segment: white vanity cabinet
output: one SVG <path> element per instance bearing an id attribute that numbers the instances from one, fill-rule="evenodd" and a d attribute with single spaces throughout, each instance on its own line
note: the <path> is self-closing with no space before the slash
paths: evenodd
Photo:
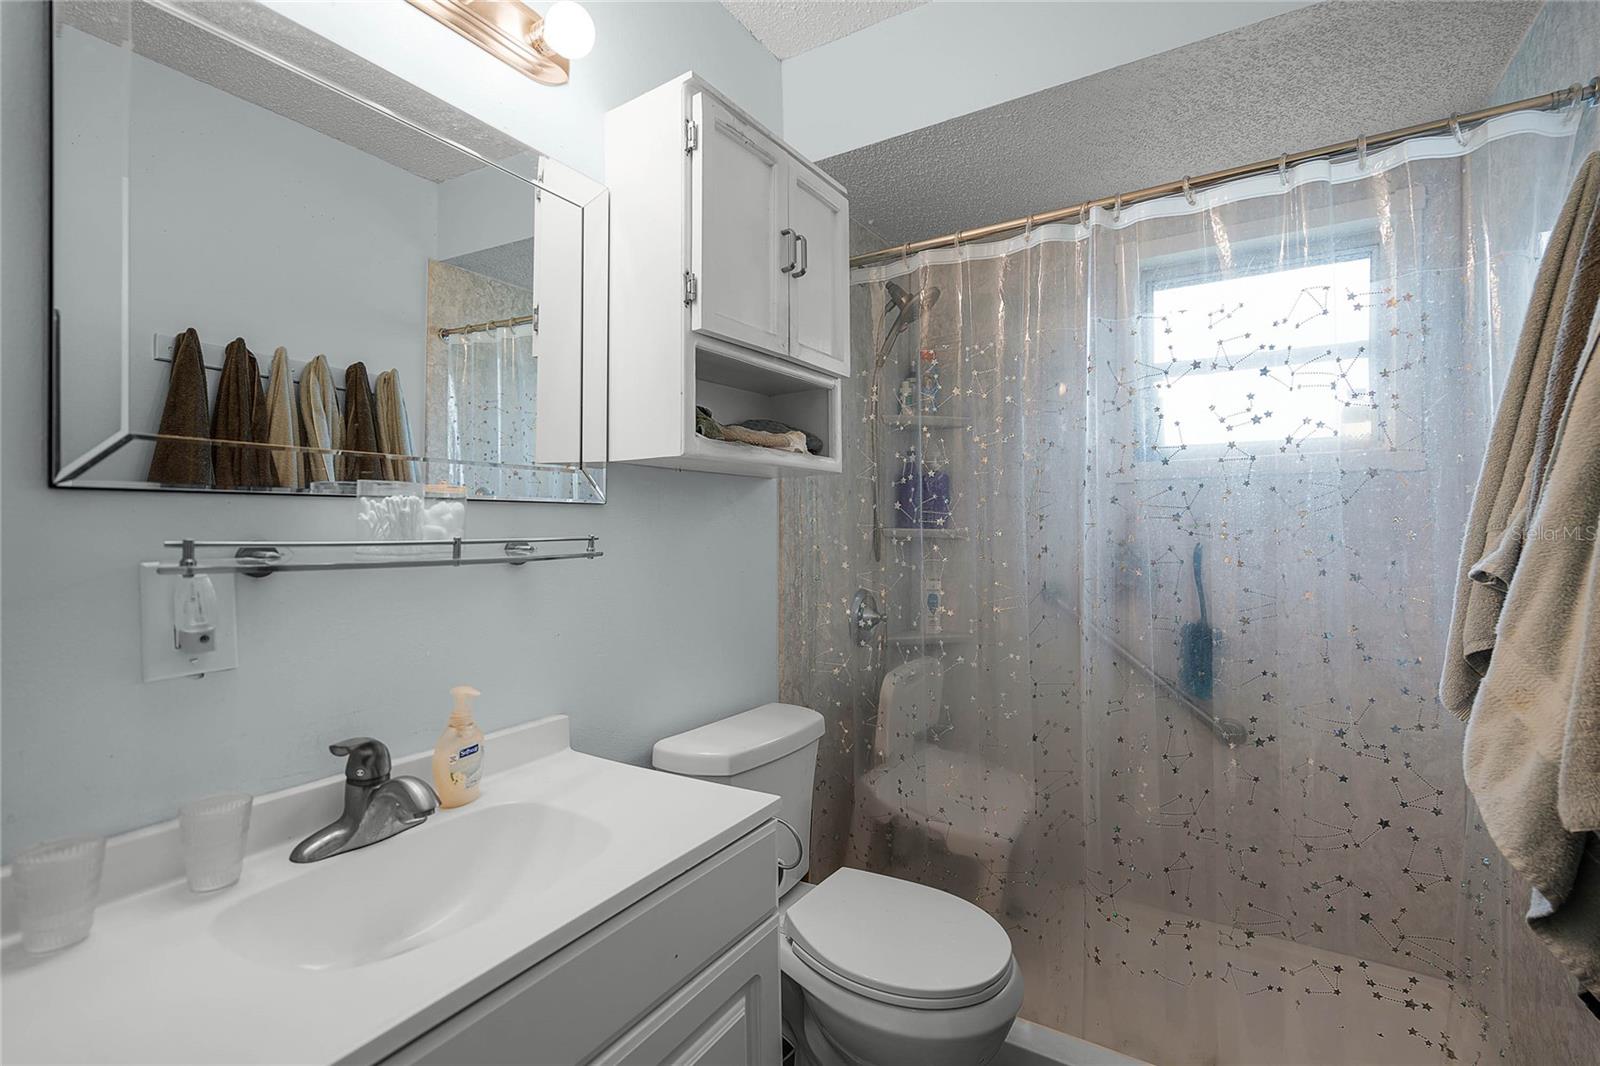
<path id="1" fill-rule="evenodd" d="M 610 459 L 763 476 L 836 472 L 840 469 L 838 381 L 850 373 L 848 294 L 848 203 L 843 187 L 693 74 L 684 75 L 607 113 L 606 176 L 611 198 L 611 326 Z M 695 406 L 706 406 L 721 424 L 765 417 L 805 430 L 824 441 L 820 454 L 776 453 L 696 436 Z"/>
<path id="2" fill-rule="evenodd" d="M 384 1066 L 558 1066 L 562 1064 L 704 1064 L 708 1066 L 778 1066 L 781 1048 L 775 837 L 771 822 L 692 868 L 527 971 L 510 980 L 381 1061 Z"/>

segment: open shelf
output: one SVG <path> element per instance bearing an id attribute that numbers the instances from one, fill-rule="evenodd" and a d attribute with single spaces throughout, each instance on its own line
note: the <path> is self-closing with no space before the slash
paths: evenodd
<path id="1" fill-rule="evenodd" d="M 895 527 L 879 526 L 877 532 L 892 540 L 899 541 L 912 541 L 921 539 L 968 540 L 969 530 L 950 527 Z"/>
<path id="2" fill-rule="evenodd" d="M 966 416 L 955 414 L 938 414 L 926 413 L 915 415 L 893 415 L 885 417 L 884 422 L 892 428 L 902 429 L 963 428 L 971 422 Z"/>
<path id="3" fill-rule="evenodd" d="M 950 631 L 926 634 L 914 631 L 890 633 L 886 639 L 891 645 L 950 643 L 964 643 L 976 641 L 976 635 L 969 631 Z"/>
<path id="4" fill-rule="evenodd" d="M 766 448 L 742 443 L 713 440 L 695 433 L 688 443 L 684 456 L 670 465 L 705 471 L 773 477 L 838 472 L 840 465 L 837 458 Z"/>

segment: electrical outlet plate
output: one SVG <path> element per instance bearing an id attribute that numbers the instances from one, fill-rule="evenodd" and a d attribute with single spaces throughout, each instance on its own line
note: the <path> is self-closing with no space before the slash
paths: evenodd
<path id="1" fill-rule="evenodd" d="M 236 574 L 210 574 L 216 594 L 217 613 L 214 649 L 200 655 L 179 651 L 174 644 L 173 595 L 181 576 L 156 574 L 157 563 L 145 562 L 140 565 L 141 619 L 141 654 L 144 682 L 184 677 L 201 677 L 209 673 L 237 668 L 238 651 L 235 588 Z"/>

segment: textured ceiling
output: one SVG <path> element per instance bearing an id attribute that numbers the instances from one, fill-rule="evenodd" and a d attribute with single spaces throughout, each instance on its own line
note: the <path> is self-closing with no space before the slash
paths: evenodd
<path id="1" fill-rule="evenodd" d="M 368 108 L 160 9 L 146 4 L 134 4 L 131 31 L 134 50 L 145 57 L 324 134 L 421 177 L 440 182 L 480 168 L 481 162 L 399 122 L 379 118 Z M 258 4 L 231 0 L 187 0 L 179 4 L 217 27 L 429 129 L 497 161 L 528 151 L 526 146 L 413 85 Z M 130 34 L 126 4 L 79 1 L 55 6 L 59 18 L 92 34 L 120 44 Z"/>
<path id="2" fill-rule="evenodd" d="M 841 38 L 892 16 L 922 5 L 927 0 L 870 0 L 866 2 L 846 2 L 842 0 L 723 0 L 723 4 L 778 60 L 786 59 Z"/>
<path id="3" fill-rule="evenodd" d="M 1001 221 L 1246 162 L 1483 107 L 1540 6 L 1537 2 L 1340 2 L 1315 5 L 821 161 L 849 189 L 852 216 L 877 233 L 888 245 Z"/>

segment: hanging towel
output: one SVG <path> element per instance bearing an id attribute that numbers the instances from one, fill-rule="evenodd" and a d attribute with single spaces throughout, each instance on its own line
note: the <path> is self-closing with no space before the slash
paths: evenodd
<path id="1" fill-rule="evenodd" d="M 1496 643 L 1495 629 L 1524 540 L 1526 525 L 1553 446 L 1553 434 L 1560 419 L 1600 292 L 1600 229 L 1596 229 L 1600 202 L 1600 155 L 1586 159 L 1551 234 L 1495 420 L 1464 538 L 1440 690 L 1441 701 L 1458 716 L 1467 717 Z"/>
<path id="2" fill-rule="evenodd" d="M 272 486 L 294 489 L 300 487 L 303 463 L 297 448 L 299 441 L 299 418 L 295 400 L 294 386 L 286 349 L 280 346 L 275 350 L 270 370 L 265 403 L 266 420 L 265 440 L 276 447 L 269 453 L 269 481 Z"/>
<path id="3" fill-rule="evenodd" d="M 1468 721 L 1465 757 L 1466 779 L 1496 846 L 1533 886 L 1527 921 L 1590 994 L 1600 995 L 1600 537 L 1600 369 L 1596 369 L 1600 319 L 1588 333 L 1586 355 L 1570 397 L 1502 611 L 1493 656 Z"/>
<path id="4" fill-rule="evenodd" d="M 415 461 L 406 457 L 414 454 L 406 409 L 397 371 L 392 369 L 379 374 L 376 384 L 377 426 L 380 449 L 385 453 L 389 477 L 394 480 L 413 482 L 418 480 Z"/>
<path id="5" fill-rule="evenodd" d="M 205 440 L 210 437 L 208 392 L 201 343 L 196 330 L 191 327 L 176 337 L 166 397 L 158 431 L 164 437 L 194 438 L 190 440 L 157 439 L 146 480 L 169 485 L 211 486 L 213 475 L 211 446 Z"/>
<path id="6" fill-rule="evenodd" d="M 308 449 L 318 449 L 306 453 L 305 482 L 308 487 L 315 482 L 329 482 L 337 480 L 337 454 L 343 445 L 343 423 L 334 382 L 325 355 L 318 354 L 302 371 L 299 395 L 299 402 L 303 441 Z"/>
<path id="7" fill-rule="evenodd" d="M 218 489 L 235 489 L 257 487 L 265 483 L 260 474 L 262 453 L 259 448 L 227 445 L 226 441 L 253 442 L 262 424 L 258 423 L 258 402 L 265 406 L 257 361 L 242 338 L 237 338 L 226 347 L 212 424 L 214 483 Z"/>
<path id="8" fill-rule="evenodd" d="M 379 453 L 374 399 L 365 366 L 360 362 L 354 362 L 347 368 L 345 377 L 346 409 L 344 440 L 346 451 L 341 457 L 341 480 L 382 479 L 386 477 L 385 465 Z"/>

